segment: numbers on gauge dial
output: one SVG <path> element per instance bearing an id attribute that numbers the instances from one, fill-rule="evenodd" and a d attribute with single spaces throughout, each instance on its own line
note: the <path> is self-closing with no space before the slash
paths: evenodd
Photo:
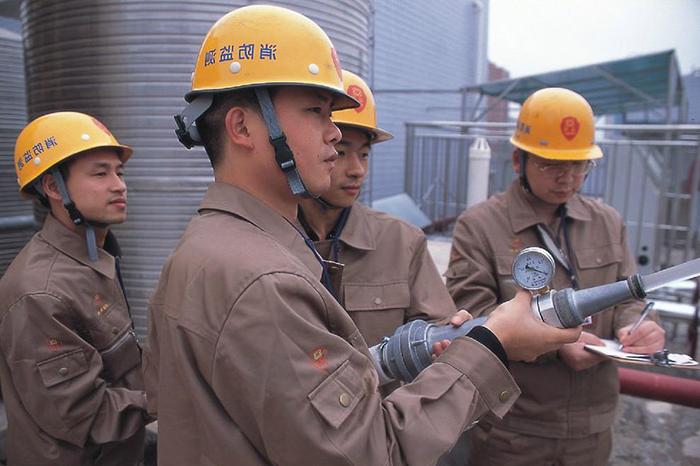
<path id="1" fill-rule="evenodd" d="M 554 274 L 554 260 L 549 252 L 541 248 L 533 247 L 522 250 L 515 258 L 512 269 L 513 277 L 518 286 L 531 291 L 538 290 L 545 288 L 549 285 L 553 278 Z"/>

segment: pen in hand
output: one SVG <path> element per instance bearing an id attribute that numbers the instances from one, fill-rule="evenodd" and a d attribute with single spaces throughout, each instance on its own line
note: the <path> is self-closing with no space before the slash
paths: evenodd
<path id="1" fill-rule="evenodd" d="M 647 316 L 654 306 L 654 302 L 652 300 L 646 304 L 642 310 L 639 318 L 633 326 L 629 330 L 626 335 L 631 335 L 641 324 Z M 618 350 L 622 350 L 624 344 L 620 343 Z"/>

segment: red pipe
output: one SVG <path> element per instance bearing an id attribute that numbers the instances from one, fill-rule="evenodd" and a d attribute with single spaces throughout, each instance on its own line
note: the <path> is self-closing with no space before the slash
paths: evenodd
<path id="1" fill-rule="evenodd" d="M 700 409 L 700 380 L 677 377 L 625 368 L 618 368 L 620 383 L 620 393 L 637 397 L 661 401 Z"/>

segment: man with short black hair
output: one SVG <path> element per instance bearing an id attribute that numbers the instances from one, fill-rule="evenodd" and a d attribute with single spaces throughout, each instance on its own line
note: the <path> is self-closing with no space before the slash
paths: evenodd
<path id="1" fill-rule="evenodd" d="M 206 35 L 195 68 L 188 107 L 178 116 L 178 135 L 183 145 L 207 144 L 198 128 L 216 94 L 253 88 L 260 108 L 235 103 L 222 113 L 213 182 L 163 271 L 149 309 L 149 348 L 145 366 L 150 408 L 159 418 L 159 461 L 166 465 L 332 465 L 434 464 L 470 423 L 489 410 L 502 416 L 519 393 L 497 353 L 524 360 L 577 338 L 580 329 L 557 330 L 536 320 L 529 309 L 529 297 L 523 294 L 497 311 L 481 330 L 482 338 L 457 338 L 412 384 L 406 384 L 383 400 L 378 389 L 378 376 L 365 341 L 354 323 L 321 281 L 326 264 L 296 225 L 298 199 L 327 192 L 341 134 L 330 118 L 332 111 L 355 107 L 358 103 L 343 90 L 340 66 L 329 38 L 314 22 L 296 12 L 273 6 L 256 5 L 237 9 L 221 18 Z M 230 44 L 266 44 L 277 52 L 273 61 L 265 53 L 252 60 L 223 60 L 215 53 Z"/>
<path id="2" fill-rule="evenodd" d="M 8 420 L 6 444 L 8 464 L 15 466 L 54 464 L 69 466 L 98 465 L 126 466 L 139 464 L 143 455 L 145 423 L 148 419 L 141 367 L 141 355 L 122 284 L 119 266 L 119 247 L 109 227 L 126 221 L 127 199 L 122 167 L 132 154 L 131 148 L 120 144 L 103 124 L 91 116 L 75 112 L 59 112 L 42 116 L 29 123 L 19 135 L 15 148 L 15 167 L 22 193 L 40 200 L 51 209 L 42 228 L 21 251 L 0 280 L 0 377 Z"/>

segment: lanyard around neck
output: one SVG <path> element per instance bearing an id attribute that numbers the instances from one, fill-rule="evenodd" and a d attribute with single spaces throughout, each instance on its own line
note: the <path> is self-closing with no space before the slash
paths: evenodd
<path id="1" fill-rule="evenodd" d="M 575 269 L 570 261 L 572 254 L 572 249 L 570 243 L 568 231 L 568 224 L 566 216 L 566 206 L 562 205 L 559 209 L 560 213 L 560 219 L 559 230 L 563 232 L 565 250 L 562 250 L 559 244 L 549 233 L 544 225 L 540 223 L 536 225 L 537 232 L 541 242 L 550 253 L 560 264 L 568 274 L 574 289 L 579 289 Z"/>

